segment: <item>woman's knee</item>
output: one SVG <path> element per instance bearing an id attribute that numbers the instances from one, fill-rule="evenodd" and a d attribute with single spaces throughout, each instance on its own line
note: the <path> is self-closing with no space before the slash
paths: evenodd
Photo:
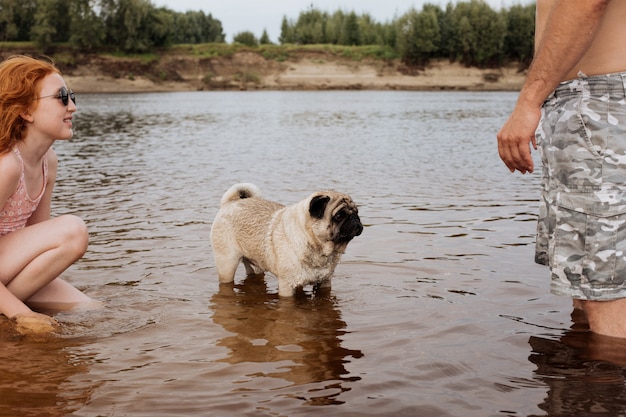
<path id="1" fill-rule="evenodd" d="M 63 239 L 63 245 L 73 254 L 78 258 L 82 257 L 87 250 L 89 237 L 86 225 L 82 219 L 73 215 L 64 215 L 54 219 L 60 223 L 62 227 L 61 227 Z"/>

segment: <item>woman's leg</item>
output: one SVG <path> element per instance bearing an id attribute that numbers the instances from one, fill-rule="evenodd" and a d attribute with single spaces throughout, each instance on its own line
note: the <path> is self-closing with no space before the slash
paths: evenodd
<path id="1" fill-rule="evenodd" d="M 89 300 L 89 298 L 64 281 L 56 278 L 71 265 L 83 256 L 87 248 L 88 242 L 88 234 L 85 224 L 80 218 L 70 215 L 65 215 L 27 227 L 4 236 L 0 240 L 0 280 L 13 295 L 22 301 L 28 301 L 32 298 L 33 302 L 39 303 L 72 303 Z"/>
<path id="2" fill-rule="evenodd" d="M 99 307 L 101 305 L 67 282 L 60 278 L 56 278 L 33 295 L 26 300 L 27 305 L 34 308 L 48 310 L 66 310 L 71 309 L 79 305 L 86 307 Z"/>

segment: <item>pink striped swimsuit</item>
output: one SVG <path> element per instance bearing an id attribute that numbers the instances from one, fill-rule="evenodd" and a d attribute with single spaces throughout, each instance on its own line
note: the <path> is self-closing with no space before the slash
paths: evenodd
<path id="1" fill-rule="evenodd" d="M 43 165 L 44 183 L 41 191 L 35 199 L 31 199 L 26 188 L 24 170 L 24 164 L 19 151 L 15 146 L 14 151 L 20 162 L 21 166 L 21 175 L 15 192 L 10 196 L 5 205 L 0 212 L 0 237 L 25 227 L 28 220 L 32 214 L 37 208 L 45 191 L 48 173 L 47 157 L 44 157 Z"/>

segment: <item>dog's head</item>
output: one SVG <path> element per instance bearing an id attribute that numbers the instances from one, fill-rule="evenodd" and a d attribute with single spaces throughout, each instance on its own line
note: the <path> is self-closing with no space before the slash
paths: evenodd
<path id="1" fill-rule="evenodd" d="M 313 223 L 312 227 L 316 231 L 316 235 L 321 239 L 331 241 L 339 248 L 344 247 L 355 237 L 360 235 L 363 231 L 363 227 L 358 214 L 358 209 L 356 205 L 348 195 L 332 191 L 321 191 L 314 194 L 310 197 L 309 208 L 309 214 Z"/>

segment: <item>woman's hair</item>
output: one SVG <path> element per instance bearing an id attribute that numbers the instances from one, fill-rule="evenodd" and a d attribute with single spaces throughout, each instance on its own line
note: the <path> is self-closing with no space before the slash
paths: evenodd
<path id="1" fill-rule="evenodd" d="M 21 55 L 10 57 L 0 63 L 0 155 L 10 151 L 17 142 L 22 139 L 25 128 L 25 122 L 21 115 L 28 112 L 40 92 L 40 81 L 50 73 L 61 73 L 52 63 L 26 56 Z"/>

